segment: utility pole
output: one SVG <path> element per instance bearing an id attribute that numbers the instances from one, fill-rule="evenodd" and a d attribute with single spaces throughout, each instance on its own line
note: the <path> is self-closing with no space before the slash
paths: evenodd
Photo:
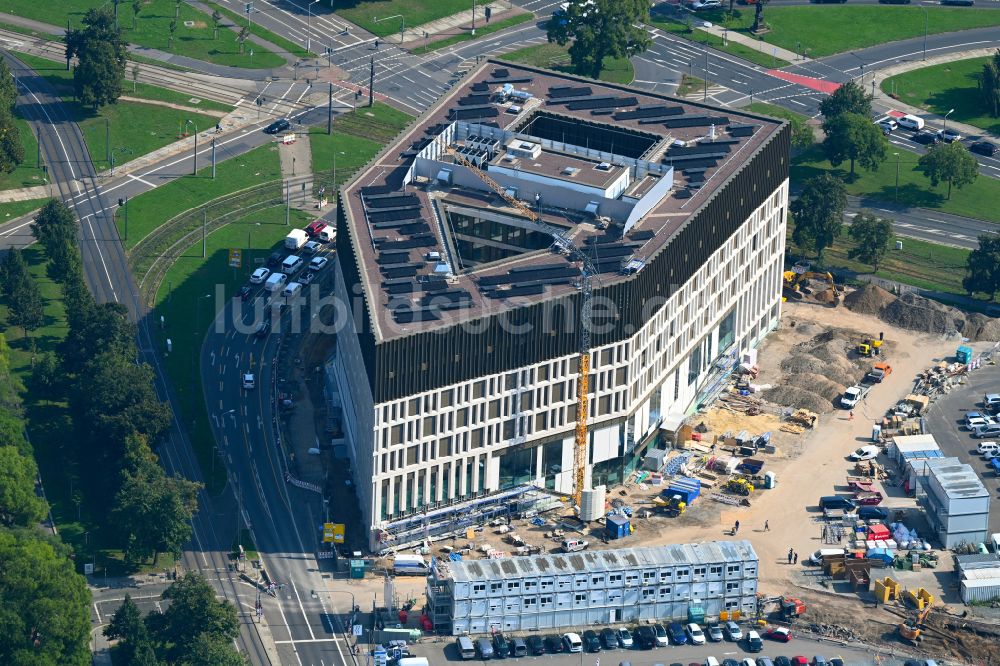
<path id="1" fill-rule="evenodd" d="M 327 134 L 330 135 L 332 134 L 332 117 L 333 115 L 332 110 L 333 88 L 332 83 L 329 83 L 328 96 L 328 113 Z"/>
<path id="2" fill-rule="evenodd" d="M 374 96 L 373 85 L 374 87 L 374 75 L 375 71 L 374 64 L 374 57 L 372 55 L 370 63 L 370 72 L 369 95 L 369 107 L 373 106 Z"/>
<path id="3" fill-rule="evenodd" d="M 110 163 L 111 159 L 110 138 L 110 120 L 107 116 L 105 119 L 106 131 L 106 161 Z"/>
<path id="4" fill-rule="evenodd" d="M 123 204 L 124 212 L 124 221 L 125 241 L 129 240 L 128 239 L 128 198 L 126 195 L 123 199 L 124 205 Z"/>
<path id="5" fill-rule="evenodd" d="M 203 232 L 202 236 L 203 254 L 203 259 L 207 257 L 207 209 L 203 209 Z"/>
<path id="6" fill-rule="evenodd" d="M 472 14 L 471 31 L 471 35 L 475 37 L 476 29 L 475 22 L 476 0 L 472 0 Z"/>
<path id="7" fill-rule="evenodd" d="M 36 168 L 41 168 L 41 147 L 40 132 L 40 128 L 36 128 L 36 146 L 37 150 L 36 159 Z"/>
<path id="8" fill-rule="evenodd" d="M 286 226 L 289 226 L 290 212 L 290 190 L 289 183 L 286 179 L 285 184 L 286 212 Z"/>
<path id="9" fill-rule="evenodd" d="M 216 139 L 213 137 L 211 146 L 212 166 L 212 179 L 214 180 L 216 177 Z"/>
<path id="10" fill-rule="evenodd" d="M 705 71 L 704 88 L 703 101 L 707 102 L 707 93 L 708 71 L 709 57 L 709 53 L 706 48 L 704 49 L 705 55 Z"/>

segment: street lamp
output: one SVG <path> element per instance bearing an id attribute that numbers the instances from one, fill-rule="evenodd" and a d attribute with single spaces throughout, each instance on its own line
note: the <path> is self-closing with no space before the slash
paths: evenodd
<path id="1" fill-rule="evenodd" d="M 111 150 L 110 153 L 110 161 L 111 169 L 110 174 L 113 178 L 116 162 L 115 157 L 116 153 L 123 153 L 133 154 L 133 151 L 125 147 L 119 147 Z"/>
<path id="2" fill-rule="evenodd" d="M 899 176 L 900 154 L 898 151 L 893 153 L 896 158 L 896 171 L 895 190 L 894 201 L 898 201 Z"/>
<path id="3" fill-rule="evenodd" d="M 196 124 L 193 120 L 189 119 L 185 122 L 185 127 L 189 124 L 194 126 L 195 133 L 194 134 L 194 142 L 193 165 L 193 169 L 192 173 L 193 175 L 197 173 L 197 158 L 198 150 L 197 152 L 198 138 L 198 129 Z"/>
<path id="4" fill-rule="evenodd" d="M 307 9 L 308 13 L 307 18 L 307 46 L 306 50 L 309 51 L 311 50 L 311 9 L 312 5 L 316 4 L 320 0 L 313 0 L 307 4 Z"/>
<path id="5" fill-rule="evenodd" d="M 198 356 L 197 349 L 197 344 L 200 328 L 200 317 L 201 303 L 203 299 L 211 298 L 211 294 L 206 294 L 196 299 L 196 327 L 194 331 L 195 343 L 195 353 L 191 353 L 192 363 L 192 385 L 195 385 L 195 370 L 197 365 L 196 360 Z"/>
<path id="6" fill-rule="evenodd" d="M 949 115 L 954 112 L 955 108 L 951 108 L 944 116 L 944 125 L 943 129 L 946 130 L 947 128 L 947 120 Z"/>
<path id="7" fill-rule="evenodd" d="M 920 5 L 921 9 L 923 9 L 925 14 L 925 29 L 923 41 L 923 51 L 922 60 L 926 61 L 927 40 L 928 28 L 928 8 L 924 5 Z"/>

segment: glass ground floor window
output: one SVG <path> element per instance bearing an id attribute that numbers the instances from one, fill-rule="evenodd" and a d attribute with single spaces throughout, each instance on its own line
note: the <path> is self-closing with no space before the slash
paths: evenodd
<path id="1" fill-rule="evenodd" d="M 499 488 L 504 489 L 527 484 L 535 479 L 537 447 L 504 452 L 499 458 Z"/>

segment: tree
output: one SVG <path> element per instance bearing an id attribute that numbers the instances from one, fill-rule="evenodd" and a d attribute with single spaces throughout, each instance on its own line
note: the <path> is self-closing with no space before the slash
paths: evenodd
<path id="1" fill-rule="evenodd" d="M 941 144 L 932 147 L 918 159 L 918 166 L 930 180 L 932 185 L 936 187 L 942 181 L 948 183 L 947 199 L 950 199 L 953 185 L 959 189 L 975 181 L 979 174 L 979 166 L 976 159 L 962 143 L 956 141 L 951 143 Z"/>
<path id="2" fill-rule="evenodd" d="M 77 374 L 97 371 L 93 364 L 96 358 L 103 354 L 108 354 L 117 358 L 123 357 L 130 361 L 135 355 L 134 341 L 137 334 L 136 326 L 128 319 L 128 312 L 124 305 L 117 303 L 107 303 L 91 306 L 70 320 L 70 329 L 59 350 L 61 360 L 66 371 L 70 374 Z"/>
<path id="3" fill-rule="evenodd" d="M 221 14 L 218 10 L 214 10 L 211 16 L 213 27 L 213 39 L 217 39 L 219 30 L 220 23 L 223 18 Z"/>
<path id="4" fill-rule="evenodd" d="M 143 5 L 141 0 L 134 0 L 131 6 L 133 14 L 133 30 L 137 30 L 137 19 L 142 9 Z"/>
<path id="5" fill-rule="evenodd" d="M 4 296 L 10 298 L 17 289 L 26 281 L 30 278 L 27 266 L 23 258 L 21 251 L 17 249 L 11 249 L 4 256 L 0 263 L 0 287 Z"/>
<path id="6" fill-rule="evenodd" d="M 885 159 L 887 154 L 888 142 L 881 129 L 870 121 L 868 117 L 848 112 L 839 115 L 824 122 L 826 137 L 822 144 L 824 153 L 832 166 L 836 167 L 846 160 L 850 161 L 850 178 L 855 178 L 855 162 L 870 171 L 875 171 Z"/>
<path id="7" fill-rule="evenodd" d="M 0 170 L 4 173 L 12 173 L 24 160 L 24 149 L 21 139 L 19 129 L 15 122 L 13 115 L 9 109 L 0 109 Z"/>
<path id="8" fill-rule="evenodd" d="M 168 29 L 170 34 L 168 40 L 168 49 L 172 49 L 173 44 L 174 36 L 178 27 L 177 21 L 175 17 L 169 24 Z"/>
<path id="9" fill-rule="evenodd" d="M 652 44 L 643 26 L 649 20 L 649 2 L 645 0 L 570 0 L 566 12 L 555 12 L 547 24 L 547 38 L 550 43 L 555 42 L 562 46 L 572 41 L 569 51 L 570 58 L 576 72 L 597 79 L 601 72 L 606 58 L 629 58 L 645 51 Z"/>
<path id="10" fill-rule="evenodd" d="M 57 541 L 51 541 L 32 529 L 0 530 L 0 600 L 0 663 L 16 665 L 39 664 L 56 664 L 70 666 L 89 666 L 92 660 L 88 644 L 90 625 L 90 594 L 83 577 L 76 573 L 67 548 Z"/>
<path id="11" fill-rule="evenodd" d="M 827 121 L 846 113 L 852 113 L 869 118 L 872 114 L 872 96 L 865 93 L 863 88 L 853 80 L 840 85 L 831 95 L 821 101 L 820 106 L 820 112 Z"/>
<path id="12" fill-rule="evenodd" d="M 822 261 L 823 252 L 840 234 L 843 222 L 843 213 L 847 203 L 847 193 L 844 183 L 827 172 L 807 181 L 800 196 L 791 204 L 790 209 L 795 221 L 792 239 L 800 248 L 814 248 L 818 257 Z"/>
<path id="13" fill-rule="evenodd" d="M 50 199 L 39 211 L 31 225 L 31 229 L 34 236 L 42 245 L 48 258 L 52 260 L 53 253 L 59 246 L 67 244 L 76 245 L 77 233 L 76 217 L 72 210 L 60 200 Z"/>
<path id="14" fill-rule="evenodd" d="M 67 59 L 78 57 L 78 64 L 74 72 L 74 84 L 76 97 L 82 105 L 97 108 L 106 104 L 115 103 L 122 93 L 122 81 L 125 75 L 126 45 L 115 22 L 115 18 L 107 8 L 88 10 L 83 18 L 84 28 L 67 30 L 65 37 Z"/>
<path id="15" fill-rule="evenodd" d="M 182 666 L 243 666 L 247 663 L 243 656 L 234 648 L 231 642 L 211 635 L 206 632 L 197 635 L 193 641 L 187 657 L 181 662 Z"/>
<path id="16" fill-rule="evenodd" d="M 137 84 L 140 73 L 140 69 L 138 63 L 132 67 L 133 91 L 134 95 L 137 91 Z"/>
<path id="17" fill-rule="evenodd" d="M 239 44 L 240 48 L 240 52 L 241 56 L 244 53 L 245 43 L 248 38 L 250 34 L 250 30 L 247 26 L 243 26 L 237 36 L 236 40 Z"/>
<path id="18" fill-rule="evenodd" d="M 36 282 L 29 274 L 16 287 L 8 299 L 10 308 L 9 319 L 11 324 L 22 327 L 25 337 L 29 331 L 37 330 L 44 321 L 44 308 L 41 294 Z"/>
<path id="19" fill-rule="evenodd" d="M 0 478 L 4 479 L 0 486 L 0 523 L 7 527 L 14 526 L 28 527 L 42 520 L 47 512 L 46 504 L 36 493 L 35 489 L 38 472 L 36 464 L 31 457 L 23 455 L 13 446 L 0 446 Z"/>
<path id="20" fill-rule="evenodd" d="M 8 66 L 6 61 L 0 60 L 0 105 L 7 109 L 13 109 L 16 103 L 17 93 L 13 75 Z"/>
<path id="21" fill-rule="evenodd" d="M 33 389 L 42 397 L 51 399 L 61 395 L 61 389 L 65 380 L 57 358 L 51 351 L 41 354 L 33 367 L 30 382 Z"/>
<path id="22" fill-rule="evenodd" d="M 119 640 L 121 648 L 120 656 L 122 662 L 131 666 L 154 666 L 159 663 L 154 653 L 152 640 L 146 627 L 140 611 L 127 592 L 123 601 L 103 631 L 104 635 L 110 640 Z"/>
<path id="23" fill-rule="evenodd" d="M 890 245 L 894 237 L 891 220 L 880 218 L 867 212 L 861 212 L 856 216 L 851 225 L 849 231 L 851 238 L 858 244 L 848 252 L 849 259 L 857 259 L 873 266 L 873 272 L 877 272 L 880 263 L 888 253 Z"/>
<path id="24" fill-rule="evenodd" d="M 996 117 L 1000 116 L 1000 49 L 998 49 L 993 58 L 984 63 L 979 83 L 979 89 L 981 96 L 983 107 L 991 117 Z"/>
<path id="25" fill-rule="evenodd" d="M 157 645 L 164 650 L 166 656 L 169 660 L 184 663 L 197 658 L 195 643 L 192 639 L 202 634 L 221 641 L 231 641 L 239 633 L 239 622 L 236 609 L 230 602 L 217 600 L 214 590 L 198 572 L 187 572 L 163 592 L 163 598 L 171 602 L 164 613 L 153 612 L 147 618 L 147 626 Z"/>
<path id="26" fill-rule="evenodd" d="M 963 285 L 970 297 L 976 293 L 986 293 L 992 302 L 995 298 L 996 293 L 1000 288 L 1000 235 L 994 234 L 984 234 L 978 237 L 979 247 L 971 251 L 967 259 L 966 275 L 963 279 Z"/>

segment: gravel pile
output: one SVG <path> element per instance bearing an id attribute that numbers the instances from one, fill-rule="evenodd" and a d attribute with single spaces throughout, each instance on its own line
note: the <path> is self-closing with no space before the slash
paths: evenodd
<path id="1" fill-rule="evenodd" d="M 996 341 L 1000 341 L 1000 319 L 991 317 L 978 313 L 966 314 L 966 326 L 963 332 L 968 337 L 974 340 Z"/>
<path id="2" fill-rule="evenodd" d="M 805 373 L 789 377 L 788 384 L 792 386 L 798 386 L 826 399 L 830 402 L 841 395 L 846 387 L 822 375 L 813 373 Z"/>
<path id="3" fill-rule="evenodd" d="M 890 304 L 896 300 L 896 296 L 885 290 L 872 284 L 867 285 L 846 295 L 844 301 L 847 308 L 860 314 L 878 315 Z"/>
<path id="4" fill-rule="evenodd" d="M 818 413 L 825 413 L 833 410 L 831 401 L 809 390 L 794 385 L 785 385 L 767 390 L 761 394 L 764 399 L 775 404 L 795 409 L 802 408 Z"/>

